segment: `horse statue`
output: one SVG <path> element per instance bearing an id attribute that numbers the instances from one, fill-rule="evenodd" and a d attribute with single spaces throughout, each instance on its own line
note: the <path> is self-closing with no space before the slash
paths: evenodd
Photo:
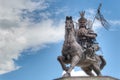
<path id="1" fill-rule="evenodd" d="M 70 17 L 66 16 L 65 27 L 65 39 L 62 50 L 62 55 L 57 58 L 61 65 L 63 70 L 67 71 L 66 72 L 63 76 L 64 77 L 69 77 L 71 76 L 70 73 L 75 66 L 77 66 L 81 67 L 81 68 L 87 75 L 92 76 L 96 76 L 92 73 L 92 69 L 97 75 L 97 76 L 101 76 L 101 74 L 100 70 L 102 70 L 106 63 L 103 57 L 99 55 L 96 54 L 95 57 L 95 61 L 92 61 L 85 59 L 85 55 L 81 45 L 77 42 L 76 37 L 76 30 L 75 32 L 73 21 L 71 15 Z M 69 68 L 68 66 L 67 68 L 66 64 L 70 64 Z"/>

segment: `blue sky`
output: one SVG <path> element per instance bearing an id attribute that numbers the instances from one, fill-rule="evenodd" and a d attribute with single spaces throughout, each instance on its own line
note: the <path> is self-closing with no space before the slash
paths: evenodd
<path id="1" fill-rule="evenodd" d="M 74 21 L 76 21 L 79 17 L 79 11 L 85 10 L 86 12 L 86 17 L 89 19 L 93 20 L 94 17 L 99 3 L 103 3 L 101 10 L 101 11 L 104 16 L 110 23 L 111 27 L 109 31 L 106 30 L 102 27 L 101 26 L 98 21 L 95 21 L 94 28 L 93 28 L 98 35 L 97 40 L 97 41 L 102 49 L 104 58 L 106 59 L 107 63 L 107 64 L 103 70 L 102 69 L 102 74 L 106 76 L 112 76 L 120 79 L 120 63 L 119 65 L 120 57 L 120 40 L 119 42 L 120 36 L 120 18 L 119 13 L 120 15 L 119 5 L 120 1 L 118 0 L 114 1 L 110 0 L 63 0 L 65 1 L 57 0 L 10 0 L 12 1 L 6 0 L 0 0 L 0 54 L 0 80 L 51 80 L 62 76 L 63 71 L 58 61 L 57 60 L 57 56 L 61 55 L 62 43 L 63 45 L 64 37 L 64 25 L 65 17 L 68 16 L 72 16 Z M 82 72 L 83 73 L 80 68 L 75 68 L 75 71 L 80 71 L 80 74 L 75 73 L 73 74 L 82 75 Z M 97 54 L 101 54 L 100 50 Z"/>

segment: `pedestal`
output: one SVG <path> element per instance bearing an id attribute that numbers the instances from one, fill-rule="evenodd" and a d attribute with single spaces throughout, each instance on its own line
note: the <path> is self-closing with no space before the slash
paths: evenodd
<path id="1" fill-rule="evenodd" d="M 55 79 L 53 80 L 120 80 L 120 79 L 118 79 L 108 76 L 101 76 L 89 77 L 84 76 L 80 77 L 67 77 Z"/>

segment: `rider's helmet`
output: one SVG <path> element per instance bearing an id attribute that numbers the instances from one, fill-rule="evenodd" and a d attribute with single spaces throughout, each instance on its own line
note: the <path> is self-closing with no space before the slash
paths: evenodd
<path id="1" fill-rule="evenodd" d="M 80 14 L 81 18 L 78 19 L 79 27 L 79 28 L 82 27 L 86 27 L 87 21 L 88 20 L 84 17 L 85 11 L 84 11 L 80 12 Z"/>

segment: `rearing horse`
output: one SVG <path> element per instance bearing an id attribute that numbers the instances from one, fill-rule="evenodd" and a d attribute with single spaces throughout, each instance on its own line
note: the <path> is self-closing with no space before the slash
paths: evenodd
<path id="1" fill-rule="evenodd" d="M 70 73 L 75 66 L 80 66 L 82 70 L 83 68 L 84 72 L 87 72 L 85 73 L 91 76 L 94 76 L 94 73 L 93 75 L 92 70 L 99 76 L 101 76 L 101 72 L 100 71 L 104 66 L 106 64 L 104 59 L 100 56 L 96 55 L 95 56 L 96 61 L 92 61 L 86 60 L 84 58 L 85 54 L 84 56 L 84 51 L 83 51 L 81 46 L 77 41 L 75 35 L 75 31 L 74 26 L 71 15 L 69 18 L 67 15 L 66 19 L 65 30 L 65 39 L 62 50 L 62 56 L 58 56 L 58 60 L 60 63 L 62 67 L 62 69 L 66 71 L 66 72 L 63 76 L 63 77 L 67 77 L 70 76 Z M 66 67 L 66 64 L 70 64 L 70 67 Z"/>

